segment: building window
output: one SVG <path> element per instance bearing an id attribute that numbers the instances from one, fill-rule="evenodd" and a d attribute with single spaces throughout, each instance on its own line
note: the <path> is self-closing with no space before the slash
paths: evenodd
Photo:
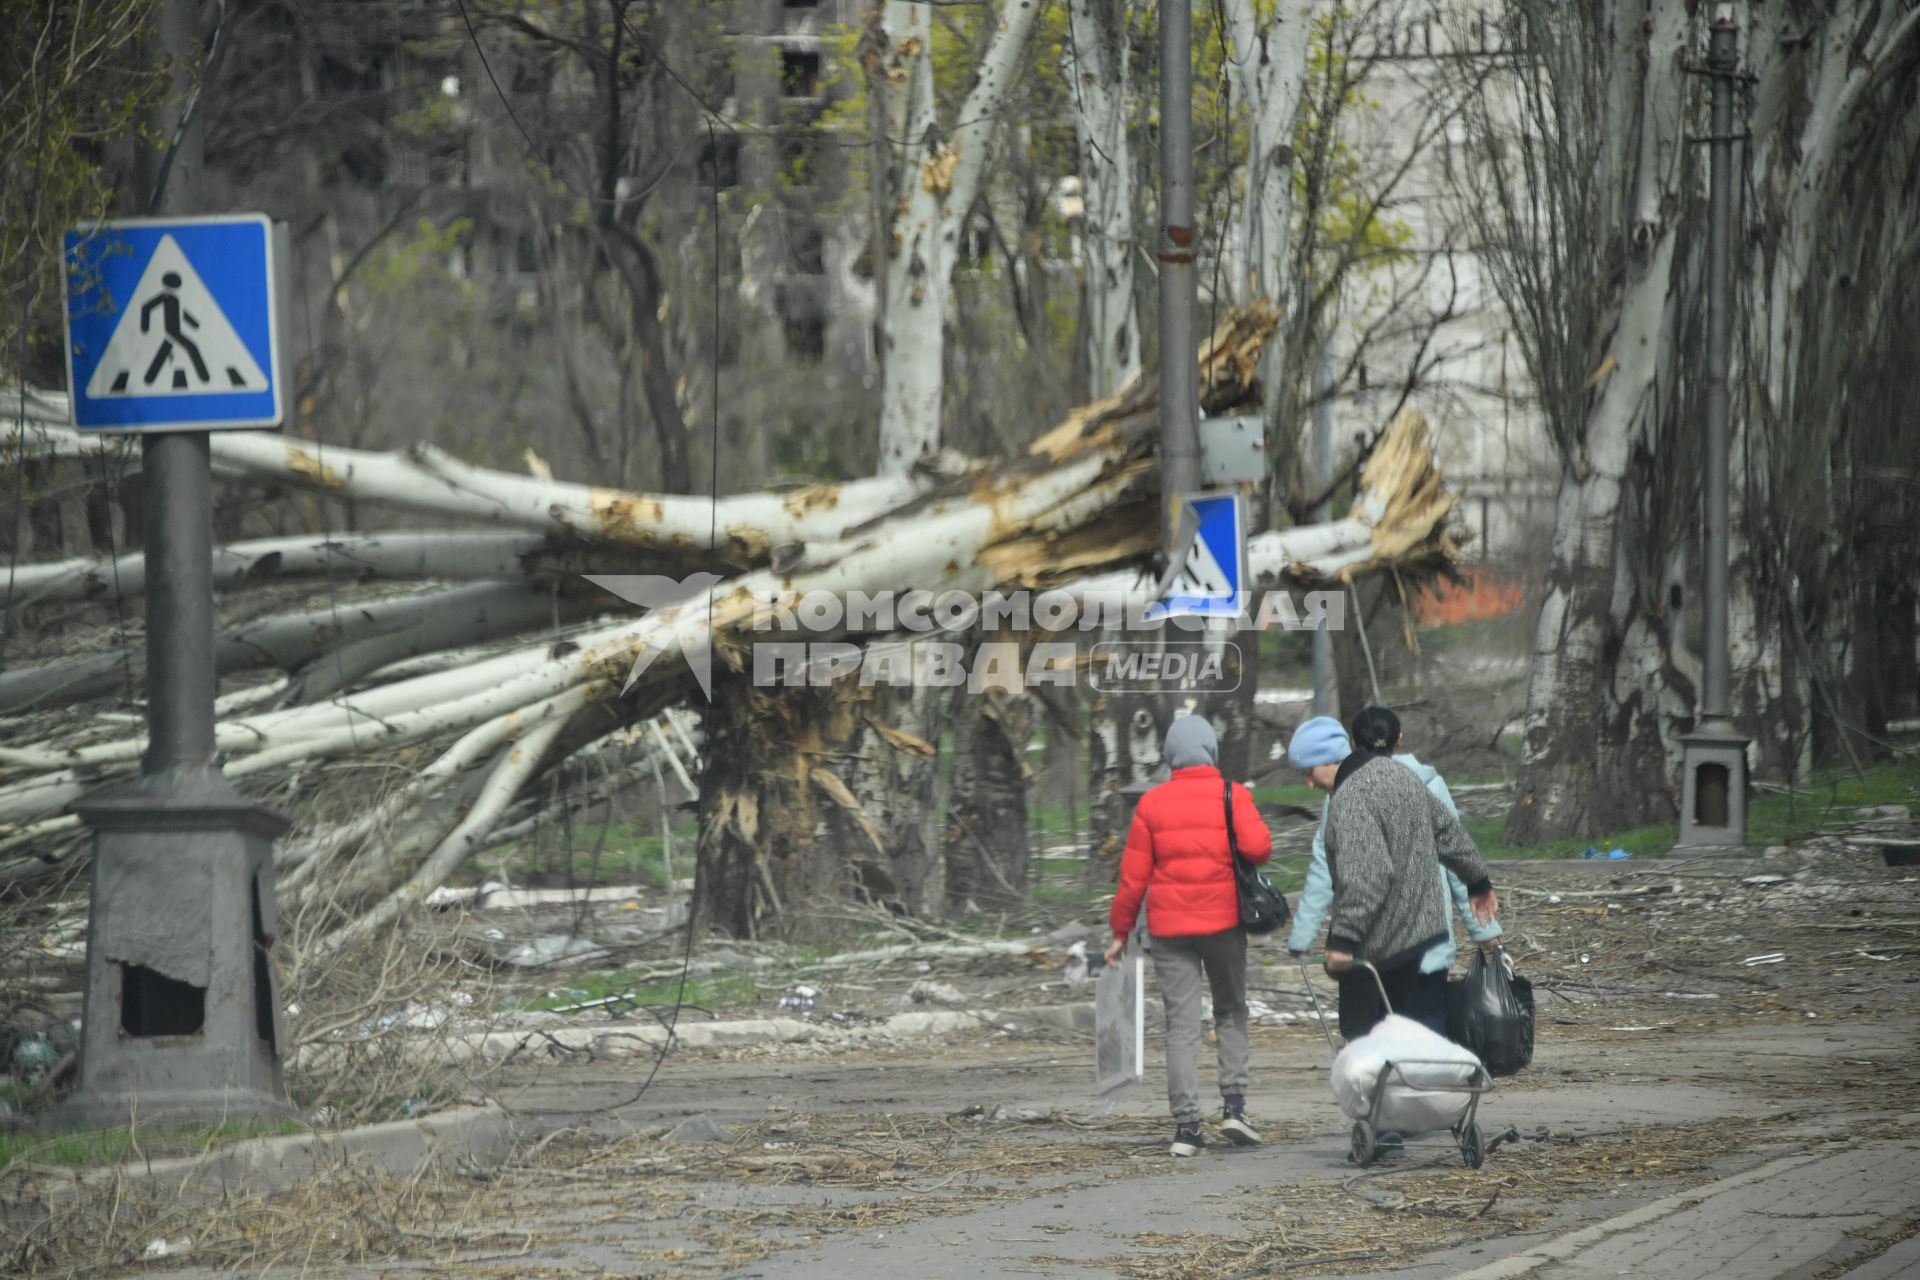
<path id="1" fill-rule="evenodd" d="M 819 224 L 811 219 L 790 217 L 784 220 L 785 234 L 789 260 L 792 270 L 803 275 L 823 275 L 825 271 L 825 233 Z"/>
<path id="2" fill-rule="evenodd" d="M 786 350 L 789 357 L 797 361 L 817 363 L 824 359 L 825 349 L 825 322 L 819 315 L 801 315 L 787 318 L 783 323 Z"/>
<path id="3" fill-rule="evenodd" d="M 792 123 L 785 126 L 779 136 L 777 150 L 780 167 L 779 176 L 793 186 L 808 186 L 817 181 L 820 156 L 820 145 L 804 123 Z"/>
<path id="4" fill-rule="evenodd" d="M 698 181 L 702 187 L 725 189 L 737 186 L 739 182 L 739 162 L 741 151 L 741 139 L 736 133 L 713 137 L 702 145 L 697 165 Z"/>
<path id="5" fill-rule="evenodd" d="M 784 47 L 781 53 L 781 95 L 790 98 L 813 98 L 818 96 L 822 64 L 821 56 L 818 52 Z"/>
<path id="6" fill-rule="evenodd" d="M 783 285 L 776 286 L 775 305 L 781 320 L 786 351 L 789 358 L 798 361 L 819 363 L 825 355 L 826 321 L 825 311 L 816 290 L 806 285 Z"/>

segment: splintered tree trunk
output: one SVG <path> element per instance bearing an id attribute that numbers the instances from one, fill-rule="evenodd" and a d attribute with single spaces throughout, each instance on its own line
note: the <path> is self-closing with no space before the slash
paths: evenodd
<path id="1" fill-rule="evenodd" d="M 989 688 L 976 693 L 956 691 L 953 767 L 944 834 L 946 901 L 950 911 L 1014 904 L 1024 899 L 1030 884 L 1030 851 L 1027 818 L 1028 780 L 1025 751 L 1033 730 L 1030 702 L 1019 689 Z"/>
<path id="2" fill-rule="evenodd" d="M 860 689 L 862 730 L 852 772 L 852 789 L 864 814 L 869 815 L 878 833 L 879 849 L 862 877 L 871 892 L 917 915 L 934 915 L 941 901 L 938 809 L 940 715 L 947 689 L 920 684 L 905 688 Z"/>
<path id="3" fill-rule="evenodd" d="M 692 927 L 699 933 L 711 930 L 742 938 L 777 937 L 800 941 L 832 932 L 807 908 L 824 901 L 845 902 L 856 878 L 883 854 L 876 831 L 857 811 L 850 793 L 831 767 L 860 737 L 860 700 L 839 686 L 756 688 L 751 668 L 739 671 L 717 662 L 713 674 L 713 698 L 706 715 Z"/>

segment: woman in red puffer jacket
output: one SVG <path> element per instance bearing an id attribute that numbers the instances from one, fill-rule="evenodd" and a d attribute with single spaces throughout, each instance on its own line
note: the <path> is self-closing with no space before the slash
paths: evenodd
<path id="1" fill-rule="evenodd" d="M 1169 1103 L 1177 1128 L 1170 1150 L 1174 1156 L 1193 1156 L 1202 1150 L 1198 1072 L 1203 975 L 1211 992 L 1218 1040 L 1219 1084 L 1224 1103 L 1220 1129 L 1236 1145 L 1255 1145 L 1261 1139 L 1244 1112 L 1249 1062 L 1246 990 L 1246 944 L 1226 827 L 1230 792 L 1234 845 L 1252 863 L 1268 860 L 1272 839 L 1246 787 L 1227 784 L 1217 766 L 1217 737 L 1209 721 L 1190 714 L 1173 721 L 1162 752 L 1173 776 L 1140 798 L 1121 862 L 1120 881 L 1109 916 L 1114 938 L 1106 950 L 1107 963 L 1117 964 L 1145 896 L 1151 952 L 1166 1014 Z"/>

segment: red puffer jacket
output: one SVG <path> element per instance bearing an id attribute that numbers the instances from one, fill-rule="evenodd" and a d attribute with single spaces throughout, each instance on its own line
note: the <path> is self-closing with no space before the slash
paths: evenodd
<path id="1" fill-rule="evenodd" d="M 1146 895 L 1149 935 L 1165 937 L 1194 936 L 1221 932 L 1240 924 L 1239 904 L 1227 838 L 1222 774 L 1216 767 L 1201 765 L 1174 770 L 1169 780 L 1146 793 L 1139 801 L 1122 858 L 1119 883 L 1110 914 L 1113 935 L 1125 939 L 1134 927 L 1142 895 Z M 1234 836 L 1240 853 L 1252 863 L 1266 862 L 1271 852 L 1271 837 L 1246 786 L 1233 785 Z"/>

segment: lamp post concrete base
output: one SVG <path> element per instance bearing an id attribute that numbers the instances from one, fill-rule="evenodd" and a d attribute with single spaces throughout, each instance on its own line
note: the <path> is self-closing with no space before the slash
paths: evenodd
<path id="1" fill-rule="evenodd" d="M 1683 790 L 1675 850 L 1695 851 L 1744 848 L 1747 842 L 1746 822 L 1748 801 L 1746 739 L 1724 720 L 1710 719 L 1680 738 L 1683 748 Z"/>
<path id="2" fill-rule="evenodd" d="M 277 932 L 271 842 L 287 828 L 283 818 L 246 800 L 214 769 L 151 774 L 133 787 L 76 806 L 95 835 L 78 1089 L 53 1118 L 69 1125 L 236 1122 L 291 1117 L 282 1077 L 283 1016 L 269 952 Z"/>

